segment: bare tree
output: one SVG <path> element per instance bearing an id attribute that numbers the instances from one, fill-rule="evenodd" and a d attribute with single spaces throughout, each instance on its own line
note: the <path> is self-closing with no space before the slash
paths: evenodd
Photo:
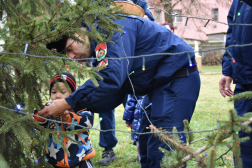
<path id="1" fill-rule="evenodd" d="M 148 0 L 148 2 L 158 7 L 163 7 L 165 11 L 171 14 L 177 11 L 173 9 L 175 9 L 177 5 L 181 5 L 183 13 L 179 14 L 179 13 L 176 14 L 180 15 L 195 16 L 208 17 L 209 17 L 207 11 L 208 9 L 209 11 L 210 7 L 207 0 Z M 214 2 L 217 3 L 219 7 L 220 6 L 229 8 L 231 4 L 232 0 L 229 0 L 225 1 L 218 1 Z M 165 14 L 165 22 L 173 23 L 173 17 L 167 14 Z"/>

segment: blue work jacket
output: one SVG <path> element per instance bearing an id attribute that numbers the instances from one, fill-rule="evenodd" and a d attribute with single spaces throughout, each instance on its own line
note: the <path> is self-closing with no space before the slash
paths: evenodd
<path id="1" fill-rule="evenodd" d="M 124 33 L 115 32 L 112 38 L 113 43 L 107 43 L 107 53 L 106 57 L 108 60 L 107 68 L 97 73 L 103 77 L 103 81 L 98 81 L 99 87 L 94 86 L 91 80 L 87 81 L 68 97 L 65 99 L 72 107 L 76 112 L 80 109 L 86 108 L 95 112 L 100 111 L 94 108 L 98 103 L 105 102 L 103 106 L 111 110 L 121 103 L 124 97 L 119 102 L 117 96 L 114 96 L 120 92 L 131 93 L 133 92 L 132 85 L 136 95 L 143 95 L 147 94 L 155 88 L 166 84 L 172 80 L 174 73 L 184 67 L 189 67 L 189 62 L 188 55 L 189 55 L 193 65 L 196 65 L 195 57 L 194 53 L 188 53 L 169 55 L 160 55 L 163 53 L 178 53 L 186 51 L 190 51 L 193 52 L 193 49 L 184 41 L 181 38 L 174 34 L 168 29 L 148 20 L 135 16 L 125 16 L 126 20 L 115 20 L 115 23 L 122 25 Z M 155 56 L 136 57 L 139 55 L 155 54 Z M 91 50 L 93 51 L 97 45 L 95 42 L 91 46 Z M 145 70 L 142 70 L 143 64 L 145 64 Z M 131 56 L 134 58 L 127 58 Z"/>
<path id="2" fill-rule="evenodd" d="M 229 50 L 232 56 L 235 61 L 233 62 L 226 51 L 223 57 L 222 64 L 223 69 L 222 71 L 224 76 L 232 76 L 234 83 L 239 84 L 252 84 L 252 51 L 251 46 L 247 47 L 230 47 Z M 232 4 L 227 18 L 229 24 L 252 24 L 252 11 L 251 7 L 243 1 L 238 0 L 234 0 Z M 227 33 L 226 42 L 226 46 L 233 45 L 237 45 L 248 44 L 252 43 L 252 39 L 250 35 L 252 31 L 252 26 L 229 25 Z M 252 1 L 246 1 L 251 2 Z"/>

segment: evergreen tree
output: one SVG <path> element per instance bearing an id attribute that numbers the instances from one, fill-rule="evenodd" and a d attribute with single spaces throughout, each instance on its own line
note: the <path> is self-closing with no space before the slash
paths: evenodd
<path id="1" fill-rule="evenodd" d="M 114 1 L 108 0 L 76 0 L 74 5 L 67 0 L 0 0 L 0 8 L 7 13 L 4 23 L 4 27 L 0 31 L 0 39 L 5 41 L 3 47 L 4 53 L 0 55 L 0 132 L 0 151 L 10 167 L 32 167 L 36 166 L 41 167 L 45 165 L 44 160 L 44 145 L 49 134 L 51 134 L 56 141 L 63 143 L 53 131 L 41 127 L 32 121 L 31 115 L 24 115 L 20 112 L 24 112 L 28 114 L 32 114 L 35 109 L 42 109 L 45 100 L 49 99 L 48 93 L 49 81 L 54 74 L 66 71 L 78 72 L 78 77 L 90 77 L 97 86 L 97 79 L 102 79 L 96 72 L 98 68 L 92 68 L 82 67 L 77 63 L 65 58 L 69 58 L 63 53 L 56 53 L 47 49 L 45 44 L 59 39 L 64 35 L 87 45 L 74 36 L 75 32 L 82 36 L 88 35 L 91 41 L 104 42 L 111 42 L 110 40 L 114 31 L 122 31 L 121 26 L 117 25 L 112 20 L 123 18 L 116 14 L 125 14 L 119 7 L 107 8 Z M 80 28 L 84 24 L 88 25 L 91 31 L 81 31 Z M 74 131 L 64 135 L 68 137 L 79 131 Z M 61 58 L 50 58 L 47 56 L 57 56 Z M 30 55 L 43 56 L 38 58 Z M 16 109 L 12 111 L 3 108 Z M 99 25 L 99 30 L 94 26 Z M 21 110 L 17 105 L 21 105 Z M 30 54 L 29 56 L 22 53 Z"/>
<path id="2" fill-rule="evenodd" d="M 45 129 L 32 121 L 31 115 L 23 115 L 26 114 L 32 114 L 34 110 L 43 108 L 43 102 L 49 99 L 48 92 L 48 85 L 49 81 L 54 74 L 65 71 L 78 72 L 78 78 L 90 77 L 96 86 L 98 84 L 96 80 L 102 78 L 95 72 L 100 68 L 92 68 L 82 67 L 77 63 L 68 59 L 64 53 L 56 53 L 47 49 L 45 44 L 59 39 L 64 35 L 87 45 L 86 43 L 73 36 L 75 32 L 83 36 L 88 35 L 93 41 L 102 42 L 110 42 L 113 32 L 121 30 L 119 25 L 114 24 L 113 19 L 124 19 L 119 14 L 125 14 L 118 7 L 112 8 L 108 8 L 113 0 L 79 0 L 73 5 L 66 0 L 62 1 L 54 0 L 0 0 L 0 8 L 6 12 L 5 24 L 4 28 L 0 30 L 0 38 L 6 42 L 3 46 L 4 52 L 0 57 L 0 150 L 4 159 L 9 165 L 9 167 L 41 167 L 45 166 L 44 159 L 44 146 L 49 134 L 52 134 L 55 141 L 62 143 L 55 132 L 49 129 Z M 193 136 L 191 132 L 187 134 L 188 145 L 183 144 L 177 134 L 157 134 L 160 139 L 176 150 L 172 151 L 160 150 L 164 151 L 166 157 L 163 158 L 163 167 L 175 168 L 181 166 L 187 161 L 193 158 L 197 161 L 199 167 L 215 167 L 215 161 L 223 156 L 216 156 L 216 151 L 219 145 L 224 145 L 234 152 L 236 159 L 236 165 L 241 168 L 240 150 L 239 145 L 241 141 L 245 141 L 246 139 L 239 140 L 237 132 L 241 130 L 252 131 L 248 125 L 252 122 L 251 113 L 241 118 L 236 114 L 235 110 L 230 110 L 230 121 L 220 121 L 221 124 L 218 130 L 209 135 L 198 140 L 193 141 Z M 193 149 L 190 145 L 201 140 L 205 140 L 205 145 L 198 149 Z M 252 98 L 251 93 L 244 93 L 234 97 L 234 100 L 242 98 Z M 79 130 L 65 133 L 59 132 L 71 140 L 70 136 L 78 132 Z M 85 23 L 89 27 L 91 31 L 82 31 L 79 29 Z M 206 150 L 210 150 L 208 157 L 199 155 Z M 188 122 L 184 121 L 186 131 L 191 131 Z M 150 126 L 153 132 L 159 132 L 162 131 L 154 126 Z M 224 141 L 229 137 L 235 137 L 229 142 Z M 99 30 L 94 26 L 99 25 Z M 30 54 L 25 56 L 23 53 Z M 53 57 L 49 56 L 56 56 L 59 58 Z M 175 128 L 173 132 L 177 132 Z"/>
<path id="3" fill-rule="evenodd" d="M 236 167 L 242 167 L 242 161 L 240 151 L 240 143 L 249 140 L 249 137 L 239 138 L 238 133 L 240 131 L 251 132 L 252 130 L 250 126 L 249 126 L 252 122 L 252 112 L 247 113 L 242 117 L 237 116 L 236 110 L 230 110 L 229 113 L 230 119 L 227 121 L 217 121 L 221 124 L 218 129 L 205 137 L 193 141 L 193 133 L 190 128 L 187 120 L 184 121 L 185 129 L 187 133 L 187 144 L 185 144 L 179 139 L 182 138 L 178 136 L 176 129 L 171 134 L 167 134 L 159 133 L 157 132 L 165 131 L 159 129 L 152 125 L 150 127 L 153 131 L 158 133 L 157 135 L 163 142 L 168 144 L 174 150 L 168 151 L 165 149 L 161 148 L 159 149 L 165 153 L 165 155 L 163 158 L 161 166 L 164 168 L 172 168 L 183 167 L 184 163 L 189 160 L 194 159 L 198 163 L 198 167 L 206 168 L 216 168 L 216 161 L 232 150 L 234 154 L 235 161 L 234 163 Z M 243 98 L 251 98 L 252 95 L 251 92 L 246 92 L 239 94 L 230 99 L 237 101 Z M 198 149 L 194 149 L 194 148 L 190 146 L 194 143 L 203 140 L 205 141 L 205 145 Z M 216 155 L 219 146 L 227 146 L 228 150 L 224 153 L 219 156 Z M 210 153 L 206 155 L 202 155 L 202 153 L 207 151 Z"/>

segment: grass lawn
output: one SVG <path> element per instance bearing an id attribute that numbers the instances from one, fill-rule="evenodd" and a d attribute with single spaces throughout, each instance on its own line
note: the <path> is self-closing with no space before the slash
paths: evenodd
<path id="1" fill-rule="evenodd" d="M 191 128 L 195 131 L 206 130 L 213 129 L 217 127 L 216 120 L 216 116 L 219 116 L 220 120 L 228 119 L 228 110 L 234 106 L 230 103 L 228 103 L 226 99 L 221 96 L 218 90 L 218 83 L 221 76 L 221 73 L 213 74 L 207 74 L 201 73 L 201 89 L 200 94 L 195 111 L 190 124 Z M 137 151 L 136 146 L 132 145 L 130 134 L 118 132 L 116 132 L 116 136 L 118 140 L 118 144 L 114 149 L 119 159 L 106 167 L 137 168 L 141 168 L 140 164 L 136 161 Z M 102 157 L 103 148 L 99 147 L 98 143 L 99 141 L 99 132 L 95 130 L 91 130 L 91 139 L 93 144 L 96 151 L 96 156 L 92 160 L 94 167 L 103 167 L 98 164 L 98 160 Z M 125 123 L 122 119 L 124 109 L 122 104 L 115 109 L 116 123 L 116 129 L 121 130 L 127 131 L 128 129 L 125 125 Z M 215 67 L 203 67 L 202 70 L 204 72 L 221 72 L 221 68 L 219 65 Z M 233 162 L 225 157 L 224 158 L 227 167 L 234 167 Z M 217 157 L 228 149 L 225 147 L 220 147 L 217 152 Z M 200 142 L 193 144 L 196 149 L 204 145 L 204 141 L 200 141 Z M 191 168 L 196 167 L 196 162 L 192 161 L 188 161 L 188 167 Z M 200 133 L 195 135 L 195 139 L 208 135 L 210 133 Z M 217 167 L 224 167 L 220 158 L 216 163 Z M 95 114 L 95 120 L 94 125 L 96 126 L 98 119 L 98 114 Z M 231 157 L 233 152 L 228 152 L 227 156 Z"/>
<path id="2" fill-rule="evenodd" d="M 200 73 L 213 72 L 220 72 L 221 74 L 222 70 L 222 66 L 202 66 L 202 72 Z"/>

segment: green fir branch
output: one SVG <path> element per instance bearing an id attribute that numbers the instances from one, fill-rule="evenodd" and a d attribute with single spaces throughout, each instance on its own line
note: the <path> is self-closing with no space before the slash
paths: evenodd
<path id="1" fill-rule="evenodd" d="M 210 152 L 207 165 L 207 168 L 215 168 L 216 164 L 215 159 L 216 154 L 216 150 L 215 149 L 211 149 Z"/>
<path id="2" fill-rule="evenodd" d="M 243 92 L 235 95 L 230 98 L 229 97 L 229 101 L 236 101 L 244 99 L 251 99 L 252 97 L 252 91 L 245 91 L 247 92 Z"/>

